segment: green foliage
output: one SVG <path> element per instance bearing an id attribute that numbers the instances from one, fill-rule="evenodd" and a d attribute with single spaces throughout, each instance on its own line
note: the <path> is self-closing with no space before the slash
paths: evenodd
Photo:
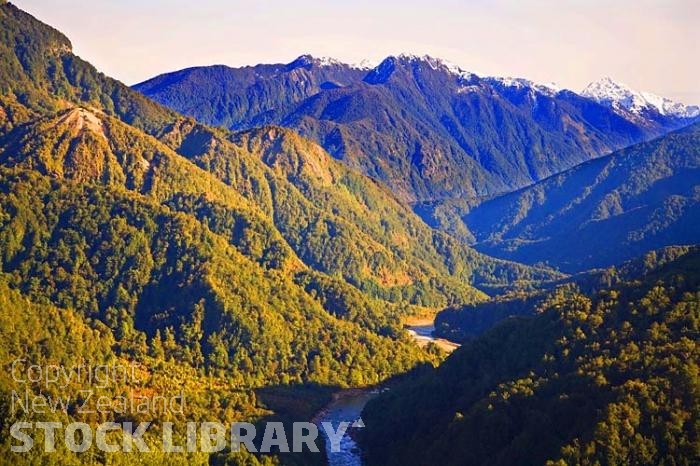
<path id="1" fill-rule="evenodd" d="M 4 164 L 37 170 L 48 176 L 121 185 L 178 208 L 195 204 L 172 198 L 183 192 L 191 197 L 206 194 L 206 202 L 222 203 L 239 218 L 238 228 L 250 221 L 249 233 L 272 232 L 270 245 L 259 234 L 252 244 L 239 241 L 235 244 L 247 253 L 258 254 L 257 260 L 276 266 L 290 256 L 289 246 L 308 267 L 341 278 L 376 298 L 432 306 L 440 306 L 485 298 L 471 284 L 487 292 L 499 292 L 511 283 L 524 287 L 556 276 L 549 271 L 529 269 L 510 263 L 491 260 L 445 236 L 436 234 L 375 182 L 353 172 L 333 160 L 317 146 L 288 131 L 270 128 L 239 135 L 202 126 L 166 110 L 125 86 L 100 74 L 91 66 L 71 54 L 69 42 L 62 35 L 9 4 L 0 9 L 6 41 L 17 46 L 0 50 L 7 73 L 17 77 L 2 98 L 3 114 L 23 114 L 8 120 L 0 156 Z M 35 30 L 47 37 L 33 42 L 28 40 Z M 210 216 L 199 204 L 197 214 Z M 20 98 L 20 94 L 32 95 L 31 101 Z M 185 157 L 204 170 L 195 170 Z M 22 65 L 27 59 L 33 64 L 28 68 Z M 18 105 L 25 113 L 13 111 Z M 234 231 L 232 241 L 240 239 Z"/>
<path id="2" fill-rule="evenodd" d="M 485 302 L 450 307 L 438 313 L 435 319 L 435 332 L 437 336 L 453 341 L 460 342 L 471 339 L 490 329 L 500 321 L 520 315 L 533 315 L 548 298 L 550 291 L 545 289 L 533 291 L 519 291 L 502 295 Z M 557 287 L 557 292 L 562 293 L 575 288 L 586 294 L 591 294 L 606 288 L 623 284 L 632 280 L 638 280 L 662 266 L 679 258 L 695 250 L 695 247 L 672 246 L 656 251 L 652 251 L 639 258 L 608 268 L 588 271 L 548 284 L 552 287 Z"/>
<path id="3" fill-rule="evenodd" d="M 3 343 L 0 347 L 0 360 L 4 368 L 0 375 L 0 448 L 2 463 L 12 457 L 13 464 L 64 464 L 69 465 L 98 464 L 128 465 L 132 464 L 209 465 L 208 455 L 200 453 L 184 454 L 164 453 L 157 446 L 160 441 L 160 421 L 170 421 L 181 426 L 185 421 L 198 420 L 228 422 L 241 419 L 254 420 L 263 418 L 269 412 L 256 406 L 257 395 L 251 391 L 235 389 L 226 379 L 203 375 L 182 362 L 168 361 L 161 356 L 142 356 L 135 358 L 115 355 L 114 348 L 118 343 L 112 331 L 100 321 L 83 317 L 75 311 L 33 302 L 9 286 L 7 276 L 0 273 L 0 337 Z M 62 442 L 57 442 L 57 452 L 45 453 L 41 447 L 24 454 L 10 453 L 9 425 L 19 421 L 56 421 L 65 424 L 78 421 L 94 425 L 104 422 L 121 422 L 125 420 L 120 414 L 106 411 L 89 413 L 79 408 L 82 401 L 67 402 L 67 412 L 60 411 L 37 414 L 12 407 L 12 390 L 23 395 L 26 388 L 31 394 L 65 400 L 87 390 L 93 391 L 93 397 L 103 396 L 111 398 L 125 396 L 132 390 L 150 397 L 184 395 L 187 401 L 187 411 L 184 416 L 165 412 L 159 420 L 152 415 L 130 414 L 127 421 L 156 421 L 144 438 L 153 451 L 147 455 L 136 453 L 107 454 L 91 450 L 83 454 L 76 454 L 67 450 Z M 88 382 L 87 377 L 74 377 L 67 386 L 60 388 L 53 384 L 32 383 L 28 385 L 15 380 L 11 375 L 11 363 L 18 358 L 26 358 L 27 362 L 45 367 L 56 364 L 67 368 L 108 366 L 113 367 L 137 367 L 137 381 L 127 377 L 123 386 L 111 383 L 104 387 Z M 267 457 L 257 458 L 243 451 L 232 458 L 236 461 L 249 464 L 270 463 L 275 458 Z M 185 433 L 176 431 L 175 441 L 183 445 Z M 303 400 L 314 398 L 300 391 Z M 34 441 L 44 442 L 39 434 Z M 298 414 L 309 416 L 311 411 Z"/>
<path id="4" fill-rule="evenodd" d="M 49 179 L 36 173 L 2 168 L 0 172 L 0 240 L 2 280 L 0 299 L 10 300 L 0 331 L 11 333 L 0 347 L 5 362 L 27 355 L 42 363 L 71 362 L 80 354 L 99 358 L 140 361 L 154 374 L 151 382 L 161 388 L 186 386 L 193 404 L 182 421 L 259 419 L 253 389 L 276 384 L 287 387 L 313 382 L 329 386 L 370 385 L 407 370 L 430 357 L 399 333 L 394 319 L 392 332 L 384 332 L 381 323 L 391 318 L 377 313 L 381 307 L 344 282 L 337 282 L 334 298 L 360 308 L 355 315 L 340 315 L 331 303 L 298 285 L 286 271 L 268 267 L 241 254 L 225 237 L 219 236 L 187 214 L 179 213 L 130 191 Z M 53 330 L 52 318 L 64 326 L 76 322 L 75 328 Z M 234 455 L 232 461 L 258 461 L 252 457 Z M 314 411 L 296 412 L 306 421 Z M 51 339 L 71 335 L 60 344 Z M 114 459 L 128 464 L 128 456 Z M 212 397 L 220 401 L 211 410 Z M 45 339 L 44 331 L 56 336 Z M 184 464 L 195 459 L 179 458 Z M 53 305 L 74 311 L 56 310 Z"/>
<path id="5" fill-rule="evenodd" d="M 363 441 L 372 464 L 642 464 L 696 464 L 700 458 L 700 380 L 698 366 L 700 357 L 700 254 L 696 249 L 642 277 L 587 296 L 570 287 L 557 289 L 540 302 L 537 317 L 512 319 L 464 345 L 436 369 L 404 383 L 371 403 L 364 413 Z"/>
<path id="6" fill-rule="evenodd" d="M 269 417 L 309 419 L 335 387 L 373 385 L 440 357 L 417 348 L 401 330 L 400 319 L 419 307 L 471 303 L 510 288 L 526 289 L 561 276 L 544 268 L 533 268 L 486 257 L 428 226 L 375 181 L 335 161 L 318 146 L 287 130 L 270 127 L 238 134 L 197 124 L 157 105 L 74 56 L 68 39 L 10 4 L 0 4 L 0 302 L 12 309 L 0 317 L 0 353 L 3 363 L 25 355 L 42 362 L 74 362 L 81 352 L 101 361 L 139 362 L 144 367 L 145 385 L 135 388 L 157 395 L 181 386 L 192 401 L 187 420 L 260 421 Z M 225 454 L 209 458 L 204 455 L 141 459 L 155 464 L 236 464 L 305 463 L 308 458 Z M 138 459 L 127 455 L 107 458 L 59 453 L 62 463 L 133 464 Z M 52 460 L 31 454 L 17 463 L 42 464 Z M 3 410 L 13 382 L 1 378 Z M 430 169 L 424 147 L 419 158 L 422 172 Z M 3 450 L 10 442 L 4 429 L 0 435 Z M 70 412 L 61 419 L 82 419 Z"/>
<path id="7" fill-rule="evenodd" d="M 357 370 L 363 375 L 352 379 L 361 385 L 373 383 L 408 368 L 422 356 L 410 345 L 374 335 L 357 324 L 335 318 L 282 271 L 263 268 L 189 216 L 173 212 L 129 194 L 94 186 L 57 182 L 31 173 L 2 171 L 0 179 L 0 211 L 14 213 L 0 229 L 0 240 L 4 254 L 2 270 L 12 277 L 11 283 L 34 300 L 75 309 L 87 316 L 105 321 L 115 333 L 125 351 L 134 353 L 135 332 L 143 331 L 151 338 L 157 331 L 173 330 L 177 349 L 165 349 L 165 354 L 198 367 L 205 355 L 211 370 L 225 371 L 230 365 L 218 366 L 222 359 L 240 370 L 230 377 L 241 385 L 257 386 L 264 381 L 283 383 L 317 381 L 345 386 Z M 354 299 L 361 303 L 364 297 L 355 290 Z M 387 362 L 373 361 L 381 353 Z"/>

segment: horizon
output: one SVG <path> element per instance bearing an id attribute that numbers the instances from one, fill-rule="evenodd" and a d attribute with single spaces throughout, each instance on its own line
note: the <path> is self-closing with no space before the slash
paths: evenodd
<path id="1" fill-rule="evenodd" d="M 46 0 L 17 0 L 13 3 L 66 34 L 73 44 L 75 53 L 96 65 L 102 71 L 132 86 L 161 74 L 192 67 L 219 65 L 238 67 L 269 63 L 288 63 L 299 56 L 332 57 L 344 63 L 379 62 L 385 57 L 404 53 L 419 56 L 428 55 L 448 61 L 479 76 L 518 77 L 541 83 L 553 83 L 576 92 L 607 75 L 635 90 L 648 92 L 690 105 L 700 105 L 700 88 L 696 85 L 700 64 L 692 58 L 692 43 L 700 44 L 700 32 L 694 22 L 700 15 L 700 6 L 688 0 L 673 0 L 664 4 L 655 0 L 620 0 L 610 7 L 597 0 L 591 2 L 542 0 L 488 2 L 477 0 L 465 6 L 454 0 L 437 0 L 426 6 L 414 1 L 403 4 L 391 0 L 380 5 L 364 0 L 349 5 L 306 0 L 298 7 L 271 1 L 237 0 L 235 9 L 220 0 L 209 0 L 191 8 L 190 2 L 158 0 L 144 4 L 131 0 L 120 2 L 105 0 L 84 4 L 78 0 L 57 3 Z M 104 34 L 105 23 L 111 26 L 110 34 Z"/>

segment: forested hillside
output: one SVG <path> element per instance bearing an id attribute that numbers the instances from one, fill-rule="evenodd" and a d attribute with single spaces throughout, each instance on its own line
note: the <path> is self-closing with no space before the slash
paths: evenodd
<path id="1" fill-rule="evenodd" d="M 325 454 L 237 451 L 161 453 L 167 421 L 175 423 L 177 445 L 197 438 L 183 429 L 188 422 L 316 422 L 345 394 L 379 395 L 363 415 L 367 430 L 360 435 L 370 464 L 692 464 L 700 462 L 699 379 L 700 253 L 694 246 L 700 237 L 700 124 L 665 133 L 690 121 L 686 117 L 640 122 L 577 94 L 521 80 L 482 78 L 430 57 L 397 56 L 371 69 L 303 56 L 289 64 L 189 69 L 155 78 L 131 90 L 74 54 L 70 39 L 10 3 L 0 2 L 0 463 L 25 464 L 324 465 Z M 32 451 L 9 455 L 19 439 L 8 428 L 19 421 L 85 422 L 92 428 L 103 422 L 153 422 L 144 439 L 155 453 L 72 452 L 61 441 L 57 452 L 42 451 L 39 433 Z M 15 377 L 17 363 L 27 376 L 39 369 L 103 365 L 135 368 L 137 377 L 104 386 L 72 377 L 65 386 Z M 404 325 L 435 316 L 438 334 L 464 344 L 449 357 L 435 344 L 418 345 Z M 114 410 L 118 398 L 139 398 L 148 403 L 178 395 L 187 405 L 185 412 Z M 15 391 L 49 401 L 65 400 L 64 409 L 17 410 Z M 107 397 L 110 409 L 82 412 L 85 388 Z M 119 442 L 121 431 L 107 436 Z"/>
<path id="2" fill-rule="evenodd" d="M 99 166 L 108 171 L 116 162 L 122 165 L 128 189 L 158 190 L 160 185 L 150 186 L 149 176 L 160 171 L 160 159 L 179 159 L 171 163 L 192 167 L 176 156 L 185 157 L 238 191 L 229 196 L 242 196 L 269 218 L 299 255 L 314 253 L 300 250 L 302 242 L 319 244 L 318 256 L 321 248 L 336 250 L 340 257 L 327 256 L 327 264 L 318 264 L 318 257 L 307 261 L 326 272 L 339 274 L 357 286 L 381 288 L 385 281 L 390 288 L 398 279 L 397 288 L 411 288 L 412 282 L 425 282 L 424 275 L 432 268 L 454 287 L 464 289 L 464 282 L 474 283 L 486 289 L 538 276 L 525 268 L 479 255 L 445 236 L 433 232 L 373 181 L 349 171 L 326 155 L 317 147 L 285 130 L 268 131 L 264 145 L 248 145 L 245 141 L 265 132 L 236 135 L 212 129 L 175 115 L 119 83 L 103 76 L 90 65 L 70 53 L 70 42 L 58 32 L 44 25 L 7 3 L 2 16 L 5 44 L 15 44 L 13 48 L 5 47 L 6 58 L 2 126 L 6 134 L 3 155 L 9 165 L 20 164 L 41 170 L 44 175 L 75 177 L 94 175 Z M 286 157 L 305 161 L 298 167 L 277 163 L 275 167 L 264 161 L 260 151 L 287 145 Z M 411 296 L 414 302 L 440 305 L 445 299 L 434 292 L 426 292 L 427 298 L 420 298 L 421 290 L 408 289 L 397 293 Z M 178 190 L 189 191 L 186 180 L 175 181 Z M 417 265 L 407 272 L 403 265 L 404 259 Z M 49 163 L 39 160 L 27 161 L 42 156 L 54 159 Z M 86 160 L 85 154 L 95 149 L 96 155 Z M 212 183 L 212 175 L 202 183 Z"/>
<path id="3" fill-rule="evenodd" d="M 487 331 L 502 321 L 519 316 L 532 316 L 550 296 L 552 287 L 562 287 L 574 288 L 585 294 L 590 294 L 637 279 L 668 263 L 673 261 L 695 249 L 695 246 L 672 246 L 659 250 L 651 251 L 643 256 L 609 268 L 588 270 L 550 284 L 551 288 L 532 291 L 519 291 L 496 297 L 488 301 L 449 307 L 438 313 L 435 319 L 435 335 L 456 342 L 468 341 Z"/>
<path id="4" fill-rule="evenodd" d="M 700 126 L 695 124 L 652 141 L 636 145 L 607 156 L 586 163 L 517 192 L 508 194 L 484 203 L 471 211 L 464 220 L 476 238 L 479 250 L 501 257 L 528 263 L 548 263 L 569 273 L 617 264 L 655 249 L 671 245 L 696 244 L 700 235 Z"/>
<path id="5" fill-rule="evenodd" d="M 21 357 L 36 364 L 59 364 L 66 368 L 106 366 L 136 368 L 135 379 L 127 378 L 124 384 L 111 383 L 100 388 L 84 379 L 76 380 L 66 386 L 20 383 L 15 379 L 18 373 L 3 370 L 0 374 L 0 416 L 2 464 L 12 457 L 12 464 L 50 464 L 73 465 L 96 464 L 131 465 L 135 464 L 208 465 L 212 463 L 231 465 L 279 464 L 281 458 L 270 455 L 256 456 L 243 450 L 234 454 L 224 452 L 214 455 L 200 452 L 184 453 L 163 452 L 159 444 L 162 440 L 163 421 L 170 421 L 181 426 L 187 422 L 204 421 L 237 422 L 243 420 L 259 423 L 265 420 L 288 421 L 285 417 L 276 416 L 260 391 L 230 379 L 231 367 L 219 373 L 206 373 L 182 361 L 189 355 L 189 350 L 177 342 L 172 332 L 168 331 L 147 343 L 144 339 L 124 340 L 97 319 L 88 318 L 73 310 L 31 301 L 8 284 L 4 273 L 0 278 L 0 303 L 4 311 L 0 314 L 0 357 L 4 365 Z M 146 454 L 136 451 L 129 453 L 105 453 L 94 449 L 78 454 L 68 451 L 63 442 L 56 442 L 56 451 L 49 452 L 37 447 L 26 453 L 10 453 L 10 445 L 17 443 L 6 434 L 10 426 L 18 421 L 51 422 L 83 422 L 93 425 L 110 421 L 153 422 L 143 439 L 151 450 Z M 84 394 L 83 389 L 91 392 L 93 397 L 107 397 L 111 399 L 133 396 L 144 397 L 148 400 L 184 396 L 187 411 L 180 413 L 163 412 L 129 413 L 125 416 L 117 412 L 97 411 L 94 401 L 88 402 L 75 395 Z M 309 416 L 329 400 L 332 388 L 298 386 L 293 392 L 299 414 Z M 42 413 L 25 413 L 6 395 L 14 390 L 22 397 L 27 389 L 32 396 L 45 396 L 55 404 L 59 398 L 66 408 Z M 282 458 L 283 464 L 324 465 L 323 455 L 305 453 Z M 175 430 L 173 440 L 181 445 L 185 440 L 185 431 Z M 119 433 L 112 433 L 109 442 L 120 442 Z M 43 442 L 42 434 L 35 441 Z"/>
<path id="6" fill-rule="evenodd" d="M 538 305 L 536 316 L 509 320 L 457 350 L 438 368 L 419 372 L 414 379 L 400 384 L 368 405 L 362 417 L 367 427 L 361 433 L 370 464 L 510 465 L 515 464 L 696 464 L 700 459 L 700 378 L 697 371 L 700 358 L 700 254 L 695 250 L 644 275 L 587 296 L 571 286 L 557 289 Z"/>
<path id="7" fill-rule="evenodd" d="M 383 186 L 335 161 L 322 148 L 290 131 L 273 126 L 238 134 L 205 126 L 171 112 L 103 74 L 73 54 L 68 38 L 6 2 L 0 8 L 0 296 L 12 308 L 3 327 L 3 365 L 19 357 L 35 358 L 39 364 L 70 363 L 93 354 L 96 359 L 121 363 L 138 362 L 147 374 L 146 397 L 155 397 L 173 387 L 183 387 L 193 404 L 189 419 L 262 421 L 289 411 L 263 399 L 259 392 L 267 388 L 283 392 L 300 420 L 308 420 L 337 387 L 374 385 L 421 363 L 438 361 L 440 352 L 419 350 L 402 329 L 401 320 L 408 315 L 458 303 L 478 301 L 509 288 L 525 288 L 560 277 L 554 272 L 490 258 L 427 226 Z M 237 455 L 215 459 L 229 464 L 280 461 L 280 457 Z M 86 335 L 84 346 L 53 344 L 67 334 Z M 16 382 L 3 378 L 1 404 L 6 410 Z M 322 461 L 322 455 L 309 458 L 292 455 L 283 461 L 300 464 Z M 176 464 L 206 463 L 210 457 L 173 457 Z M 85 459 L 64 451 L 62 462 L 75 465 Z M 69 412 L 60 419 L 98 421 Z M 2 431 L 2 445 L 8 448 L 7 430 Z M 126 455 L 113 461 L 130 464 Z M 25 462 L 40 461 L 29 454 Z M 147 460 L 160 465 L 160 457 Z"/>

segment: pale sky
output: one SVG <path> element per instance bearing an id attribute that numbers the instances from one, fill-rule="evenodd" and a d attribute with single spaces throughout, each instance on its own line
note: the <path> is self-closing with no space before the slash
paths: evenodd
<path id="1" fill-rule="evenodd" d="M 591 81 L 607 75 L 638 90 L 650 91 L 688 104 L 700 104 L 700 0 L 380 0 L 13 0 L 17 5 L 65 33 L 71 39 L 76 53 L 109 75 L 131 85 L 161 73 L 198 65 L 223 64 L 234 66 L 262 63 L 288 62 L 305 52 L 353 63 L 366 58 L 376 62 L 389 55 L 401 53 L 427 54 L 454 62 L 466 70 L 482 75 L 525 77 L 540 82 L 553 82 L 578 92 Z"/>

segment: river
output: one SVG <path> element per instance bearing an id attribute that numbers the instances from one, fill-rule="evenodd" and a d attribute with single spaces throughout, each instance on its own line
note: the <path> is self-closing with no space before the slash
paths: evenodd
<path id="1" fill-rule="evenodd" d="M 324 430 L 321 426 L 321 422 L 331 422 L 336 432 L 341 422 L 349 422 L 351 426 L 361 419 L 361 414 L 367 402 L 379 394 L 379 389 L 351 389 L 337 393 L 332 402 L 318 415 L 314 421 L 319 427 L 320 431 L 324 437 L 329 466 L 359 466 L 363 464 L 360 451 L 356 442 L 349 433 L 353 429 L 362 427 L 350 427 L 341 440 L 340 451 L 335 452 L 331 451 L 331 443 Z"/>
<path id="2" fill-rule="evenodd" d="M 325 439 L 327 456 L 329 466 L 361 466 L 363 463 L 359 447 L 350 434 L 343 435 L 340 446 L 340 452 L 331 452 L 330 440 L 325 435 L 325 430 L 320 427 L 322 422 L 331 422 L 336 431 L 340 422 L 348 422 L 352 424 L 361 419 L 361 414 L 367 402 L 379 394 L 379 389 L 349 389 L 336 394 L 333 401 L 326 406 L 322 412 L 318 414 L 314 420 Z M 449 353 L 460 346 L 450 341 L 433 337 L 434 324 L 422 324 L 405 327 L 418 345 L 424 346 L 431 342 L 435 343 Z"/>
<path id="3" fill-rule="evenodd" d="M 407 330 L 419 346 L 424 346 L 430 343 L 434 343 L 445 351 L 449 353 L 453 351 L 461 345 L 442 338 L 436 338 L 432 335 L 436 327 L 431 323 L 426 324 L 412 325 L 406 327 Z"/>

